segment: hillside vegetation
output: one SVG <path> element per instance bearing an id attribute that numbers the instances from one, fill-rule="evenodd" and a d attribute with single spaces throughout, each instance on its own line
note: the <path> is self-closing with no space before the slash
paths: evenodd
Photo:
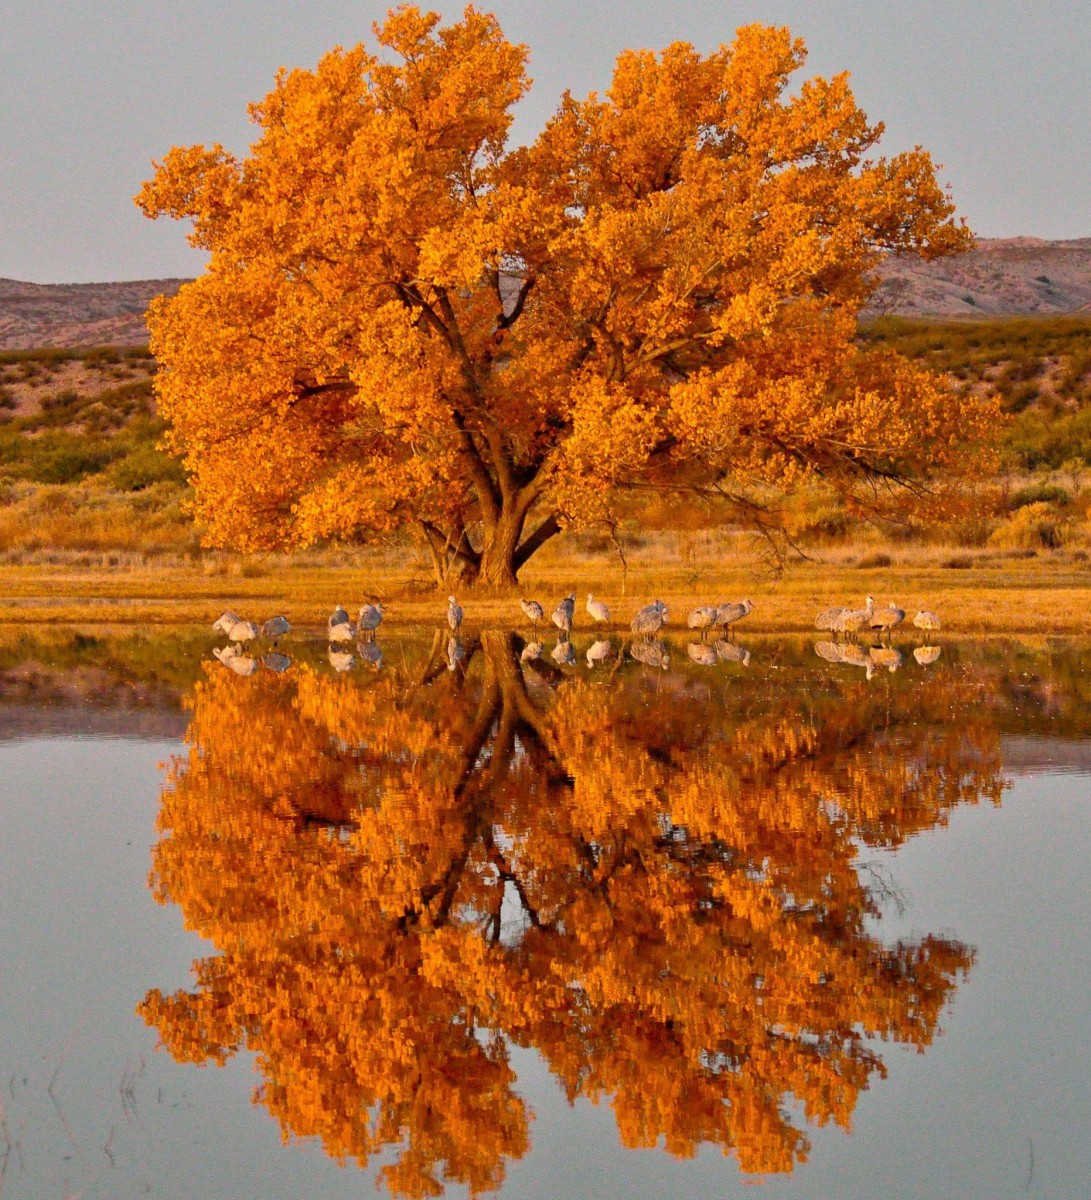
<path id="1" fill-rule="evenodd" d="M 244 570 L 245 560 L 199 550 L 200 535 L 187 514 L 188 487 L 179 464 L 156 447 L 165 428 L 154 410 L 155 363 L 145 347 L 38 350 L 0 352 L 0 562 L 81 565 L 203 562 L 207 570 Z M 1009 421 L 997 434 L 1004 472 L 978 493 L 980 518 L 942 529 L 878 528 L 844 510 L 818 485 L 791 498 L 782 514 L 798 547 L 832 561 L 876 565 L 933 559 L 940 565 L 969 566 L 976 559 L 959 551 L 1065 554 L 1079 564 L 1091 549 L 1091 489 L 1086 486 L 1091 465 L 1091 316 L 999 319 L 983 322 L 882 319 L 866 325 L 859 336 L 866 342 L 895 349 L 946 376 L 954 387 L 998 392 Z M 708 505 L 673 501 L 631 507 L 616 537 L 593 533 L 565 537 L 550 551 L 549 560 L 624 555 L 632 563 L 659 558 L 684 570 L 704 553 L 744 556 L 753 552 L 744 535 L 723 526 L 721 515 Z M 404 542 L 386 543 L 380 555 L 398 554 L 425 567 L 424 553 Z M 304 556 L 312 566 L 321 561 L 320 554 Z"/>

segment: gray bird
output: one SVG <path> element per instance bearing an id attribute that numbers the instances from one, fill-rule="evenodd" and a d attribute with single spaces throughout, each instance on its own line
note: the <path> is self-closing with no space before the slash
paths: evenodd
<path id="1" fill-rule="evenodd" d="M 917 612 L 913 620 L 913 625 L 917 628 L 928 631 L 937 631 L 941 629 L 941 621 L 937 614 L 931 611 L 923 610 Z"/>
<path id="2" fill-rule="evenodd" d="M 373 639 L 375 632 L 382 623 L 385 610 L 381 602 L 363 605 L 360 610 L 357 627 L 357 634 L 369 640 Z"/>
<path id="3" fill-rule="evenodd" d="M 586 610 L 594 622 L 599 623 L 609 623 L 610 619 L 610 613 L 606 604 L 601 601 L 595 600 L 589 592 L 586 602 Z"/>
<path id="4" fill-rule="evenodd" d="M 862 610 L 843 609 L 839 617 L 835 619 L 832 627 L 834 632 L 847 633 L 855 633 L 864 627 L 868 627 L 874 611 L 874 599 L 870 595 L 866 597 L 865 606 Z"/>
<path id="5" fill-rule="evenodd" d="M 868 623 L 870 629 L 879 631 L 880 636 L 884 633 L 889 634 L 892 630 L 903 622 L 905 617 L 905 612 L 891 603 L 873 611 Z"/>
<path id="6" fill-rule="evenodd" d="M 632 632 L 644 635 L 648 637 L 658 632 L 666 622 L 668 613 L 665 605 L 661 600 L 656 600 L 652 603 L 639 610 L 632 620 L 630 627 Z"/>
<path id="7" fill-rule="evenodd" d="M 814 626 L 815 630 L 833 631 L 838 628 L 837 622 L 847 610 L 842 606 L 834 606 L 821 611 L 815 616 Z"/>
<path id="8" fill-rule="evenodd" d="M 544 608 L 540 603 L 534 600 L 521 599 L 519 603 L 522 612 L 532 623 L 535 628 L 544 618 Z"/>
<path id="9" fill-rule="evenodd" d="M 701 606 L 690 612 L 687 618 L 687 624 L 688 628 L 701 631 L 702 641 L 708 629 L 718 622 L 719 606 Z"/>
<path id="10" fill-rule="evenodd" d="M 290 633 L 292 627 L 286 618 L 282 615 L 277 615 L 266 620 L 261 627 L 261 635 L 263 639 L 275 642 L 281 637 Z"/>
<path id="11" fill-rule="evenodd" d="M 557 628 L 566 634 L 571 631 L 574 616 L 576 593 L 571 593 L 560 602 L 552 614 L 551 620 Z"/>
<path id="12" fill-rule="evenodd" d="M 666 670 L 669 664 L 669 653 L 666 644 L 660 639 L 634 642 L 629 646 L 629 654 L 633 659 L 646 665 Z"/>
<path id="13" fill-rule="evenodd" d="M 356 630 L 343 607 L 337 606 L 329 618 L 327 624 L 327 641 L 332 644 L 340 644 L 350 642 L 355 638 Z"/>
<path id="14" fill-rule="evenodd" d="M 448 599 L 447 620 L 449 627 L 453 633 L 458 634 L 463 620 L 463 610 L 456 600 L 455 596 L 450 595 Z"/>
<path id="15" fill-rule="evenodd" d="M 614 652 L 612 640 L 608 639 L 598 639 L 590 645 L 585 656 L 588 667 L 592 668 L 599 663 L 604 662 L 611 658 Z"/>
<path id="16" fill-rule="evenodd" d="M 729 634 L 732 632 L 731 627 L 738 621 L 750 614 L 753 607 L 751 599 L 746 599 L 741 602 L 725 603 L 718 606 L 717 624 L 724 628 Z"/>

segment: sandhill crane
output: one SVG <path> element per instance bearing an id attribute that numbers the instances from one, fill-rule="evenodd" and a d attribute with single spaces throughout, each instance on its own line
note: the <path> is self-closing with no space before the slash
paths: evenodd
<path id="1" fill-rule="evenodd" d="M 465 650 L 462 642 L 456 635 L 447 639 L 446 651 L 447 667 L 448 671 L 453 671 L 457 668 L 458 664 L 464 660 L 465 656 Z"/>
<path id="2" fill-rule="evenodd" d="M 383 652 L 378 643 L 372 640 L 360 643 L 357 647 L 357 652 L 362 662 L 366 663 L 374 669 L 381 667 L 383 660 Z"/>
<path id="3" fill-rule="evenodd" d="M 666 670 L 669 664 L 669 654 L 666 644 L 660 639 L 634 642 L 629 646 L 629 654 L 633 659 L 646 665 Z"/>
<path id="4" fill-rule="evenodd" d="M 360 609 L 357 627 L 357 634 L 368 640 L 372 640 L 376 631 L 383 621 L 385 611 L 382 602 L 364 604 Z"/>
<path id="5" fill-rule="evenodd" d="M 688 628 L 701 631 L 701 636 L 703 641 L 708 628 L 718 622 L 719 610 L 718 606 L 703 606 L 697 608 L 689 613 L 687 619 Z"/>
<path id="6" fill-rule="evenodd" d="M 664 603 L 658 599 L 651 604 L 646 606 L 639 610 L 632 620 L 630 625 L 631 631 L 649 637 L 659 631 L 667 621 L 668 612 Z"/>
<path id="7" fill-rule="evenodd" d="M 235 646 L 223 648 L 217 647 L 213 649 L 214 656 L 225 666 L 237 674 L 244 677 L 253 675 L 258 670 L 258 661 L 253 657 L 241 654 Z"/>
<path id="8" fill-rule="evenodd" d="M 520 658 L 521 662 L 529 662 L 534 661 L 540 658 L 543 650 L 543 646 L 541 642 L 534 641 L 526 643 L 521 653 Z"/>
<path id="9" fill-rule="evenodd" d="M 575 650 L 570 640 L 562 637 L 558 641 L 551 654 L 551 658 L 559 665 L 570 666 L 575 664 L 576 660 Z"/>
<path id="10" fill-rule="evenodd" d="M 221 632 L 228 635 L 233 626 L 240 623 L 241 619 L 238 615 L 231 611 L 225 611 L 216 621 L 211 628 L 216 632 Z"/>
<path id="11" fill-rule="evenodd" d="M 587 597 L 585 608 L 587 612 L 595 623 L 609 623 L 610 619 L 610 613 L 606 604 L 599 600 L 595 600 L 590 592 Z"/>
<path id="12" fill-rule="evenodd" d="M 889 634 L 892 630 L 903 622 L 905 617 L 905 612 L 891 603 L 881 608 L 874 610 L 868 623 L 870 629 L 880 631 L 880 636 L 884 633 Z"/>
<path id="13" fill-rule="evenodd" d="M 339 649 L 332 645 L 328 649 L 328 658 L 332 669 L 338 673 L 344 673 L 351 669 L 356 660 L 355 655 L 350 651 Z"/>
<path id="14" fill-rule="evenodd" d="M 271 641 L 275 644 L 280 638 L 291 632 L 291 625 L 283 615 L 276 615 L 265 621 L 261 627 L 261 636 L 264 640 Z"/>
<path id="15" fill-rule="evenodd" d="M 333 611 L 327 622 L 327 639 L 330 644 L 337 644 L 350 642 L 354 639 L 356 631 L 346 611 L 340 606 Z"/>
<path id="16" fill-rule="evenodd" d="M 458 603 L 454 595 L 448 596 L 447 620 L 450 630 L 457 635 L 460 629 L 463 619 L 463 609 Z"/>
<path id="17" fill-rule="evenodd" d="M 565 634 L 571 631 L 574 616 L 576 593 L 571 593 L 556 606 L 551 618 L 555 626 Z"/>
<path id="18" fill-rule="evenodd" d="M 926 645 L 917 647 L 913 650 L 913 656 L 917 663 L 923 666 L 927 666 L 932 664 L 937 661 L 941 654 L 942 647 Z"/>
<path id="19" fill-rule="evenodd" d="M 612 640 L 608 639 L 599 639 L 592 643 L 587 650 L 585 656 L 588 667 L 593 668 L 596 664 L 606 661 L 613 656 L 614 650 Z"/>
<path id="20" fill-rule="evenodd" d="M 878 667 L 884 667 L 892 673 L 898 670 L 904 661 L 902 653 L 890 646 L 870 646 L 869 653 L 872 662 Z"/>
<path id="21" fill-rule="evenodd" d="M 716 650 L 711 646 L 702 641 L 698 642 L 692 642 L 687 645 L 687 653 L 690 659 L 701 666 L 712 666 L 717 664 L 719 660 Z"/>
<path id="22" fill-rule="evenodd" d="M 519 603 L 522 612 L 532 623 L 535 629 L 544 618 L 544 608 L 540 603 L 534 600 L 521 599 Z"/>
<path id="23" fill-rule="evenodd" d="M 712 647 L 720 659 L 726 662 L 735 662 L 743 666 L 748 666 L 751 659 L 751 651 L 726 640 L 720 639 L 713 643 Z"/>
<path id="24" fill-rule="evenodd" d="M 868 625 L 874 612 L 874 598 L 870 595 L 866 597 L 864 610 L 843 609 L 840 615 L 833 620 L 832 628 L 834 632 L 847 633 L 854 633 Z"/>
<path id="25" fill-rule="evenodd" d="M 731 627 L 738 621 L 748 615 L 752 611 L 753 605 L 751 599 L 746 599 L 741 602 L 721 604 L 718 608 L 717 624 L 723 627 L 730 635 L 733 631 Z"/>
<path id="26" fill-rule="evenodd" d="M 262 655 L 261 662 L 262 666 L 274 673 L 281 673 L 287 670 L 292 664 L 292 659 L 289 655 L 276 651 L 271 651 Z"/>
<path id="27" fill-rule="evenodd" d="M 814 626 L 815 630 L 834 631 L 838 628 L 837 622 L 847 610 L 841 606 L 835 606 L 820 611 L 815 617 Z"/>
<path id="28" fill-rule="evenodd" d="M 225 633 L 232 645 L 238 646 L 257 639 L 260 631 L 254 622 L 235 618 L 233 613 L 225 613 L 215 624 L 213 628 Z"/>
<path id="29" fill-rule="evenodd" d="M 927 631 L 937 631 L 941 629 L 941 621 L 937 614 L 931 611 L 922 610 L 917 612 L 912 622 L 915 627 Z"/>

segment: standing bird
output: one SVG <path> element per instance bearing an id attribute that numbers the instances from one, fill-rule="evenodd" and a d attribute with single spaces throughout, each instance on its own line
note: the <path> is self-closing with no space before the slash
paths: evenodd
<path id="1" fill-rule="evenodd" d="M 730 627 L 736 622 L 748 615 L 752 611 L 753 605 L 751 599 L 746 599 L 741 602 L 721 604 L 718 608 L 717 624 L 721 625 L 729 635 L 733 632 Z"/>
<path id="2" fill-rule="evenodd" d="M 251 621 L 240 620 L 231 613 L 225 613 L 215 624 L 213 628 L 226 634 L 230 642 L 236 647 L 258 638 L 259 632 L 257 625 Z"/>
<path id="3" fill-rule="evenodd" d="M 718 606 L 701 606 L 689 613 L 687 620 L 688 628 L 701 631 L 702 642 L 707 630 L 718 621 L 719 610 Z"/>
<path id="4" fill-rule="evenodd" d="M 327 640 L 331 644 L 351 642 L 355 636 L 356 631 L 344 608 L 338 605 L 328 619 L 327 626 Z"/>
<path id="5" fill-rule="evenodd" d="M 532 623 L 535 629 L 544 618 L 544 608 L 540 603 L 534 600 L 521 599 L 519 603 L 522 612 Z"/>
<path id="6" fill-rule="evenodd" d="M 632 632 L 642 634 L 648 637 L 658 632 L 666 622 L 668 613 L 665 605 L 661 600 L 656 600 L 651 604 L 646 606 L 638 611 L 631 622 L 630 628 Z"/>
<path id="7" fill-rule="evenodd" d="M 862 628 L 868 626 L 874 611 L 874 599 L 870 595 L 866 597 L 865 608 L 861 610 L 844 609 L 831 625 L 834 632 L 849 633 L 856 633 Z"/>
<path id="8" fill-rule="evenodd" d="M 595 623 L 609 623 L 610 619 L 610 613 L 606 604 L 601 601 L 595 601 L 593 597 L 589 592 L 586 602 L 586 610 Z"/>
<path id="9" fill-rule="evenodd" d="M 357 634 L 363 636 L 369 640 L 373 639 L 375 632 L 382 623 L 385 611 L 381 601 L 374 604 L 366 604 L 361 607 L 357 626 Z"/>
<path id="10" fill-rule="evenodd" d="M 575 608 L 575 593 L 571 593 L 558 604 L 551 617 L 552 621 L 562 633 L 567 634 L 571 632 Z"/>
<path id="11" fill-rule="evenodd" d="M 261 635 L 263 639 L 271 641 L 276 644 L 280 637 L 285 636 L 291 631 L 291 625 L 283 615 L 277 615 L 264 622 L 261 628 Z"/>
<path id="12" fill-rule="evenodd" d="M 462 608 L 458 603 L 454 595 L 448 595 L 447 621 L 450 629 L 456 636 L 458 634 L 462 623 L 464 614 Z"/>
<path id="13" fill-rule="evenodd" d="M 937 614 L 933 612 L 925 610 L 918 611 L 912 622 L 915 627 L 927 631 L 937 631 L 941 629 L 941 621 Z"/>
<path id="14" fill-rule="evenodd" d="M 903 622 L 906 613 L 891 602 L 887 606 L 874 610 L 867 625 L 872 630 L 878 630 L 881 637 L 884 632 L 889 634 L 892 630 Z"/>
<path id="15" fill-rule="evenodd" d="M 837 622 L 847 610 L 841 606 L 834 606 L 821 611 L 815 616 L 814 626 L 815 630 L 832 631 L 837 630 Z"/>

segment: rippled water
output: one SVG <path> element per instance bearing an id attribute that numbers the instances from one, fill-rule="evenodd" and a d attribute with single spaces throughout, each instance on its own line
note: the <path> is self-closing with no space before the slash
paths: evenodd
<path id="1" fill-rule="evenodd" d="M 589 637 L 533 658 L 515 635 L 387 637 L 349 662 L 301 639 L 280 648 L 291 660 L 218 661 L 203 634 L 94 636 L 61 631 L 0 644 L 0 1197 L 344 1197 L 370 1193 L 374 1179 L 396 1195 L 499 1193 L 507 1197 L 720 1197 L 759 1179 L 769 1194 L 804 1197 L 1074 1197 L 1090 1195 L 1091 892 L 1084 878 L 1091 836 L 1090 646 L 1004 642 L 848 652 L 797 640 L 748 639 L 735 649 L 679 640 L 593 648 Z"/>

